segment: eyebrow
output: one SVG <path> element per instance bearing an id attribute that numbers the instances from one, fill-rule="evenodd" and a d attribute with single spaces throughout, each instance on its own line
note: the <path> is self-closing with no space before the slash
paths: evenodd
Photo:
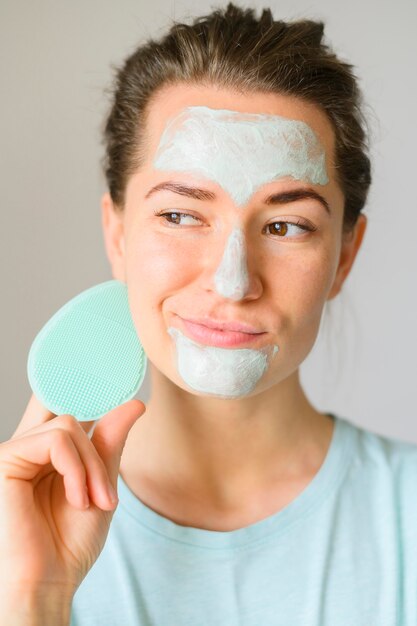
<path id="1" fill-rule="evenodd" d="M 276 205 L 285 204 L 303 199 L 315 199 L 320 203 L 330 216 L 330 208 L 329 204 L 323 196 L 314 190 L 308 188 L 306 189 L 297 189 L 271 194 L 264 198 L 264 203 L 268 205 Z M 166 181 L 156 185 L 146 193 L 145 200 L 155 193 L 162 190 L 166 190 L 198 200 L 216 200 L 216 194 L 209 190 L 170 181 Z"/>

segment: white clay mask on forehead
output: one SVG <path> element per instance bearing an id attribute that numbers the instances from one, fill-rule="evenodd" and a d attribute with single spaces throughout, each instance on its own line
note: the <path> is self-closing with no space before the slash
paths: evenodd
<path id="1" fill-rule="evenodd" d="M 305 122 L 269 114 L 242 113 L 237 111 L 211 108 L 203 106 L 190 106 L 168 121 L 160 141 L 153 163 L 156 169 L 181 171 L 194 173 L 216 182 L 228 192 L 238 206 L 246 204 L 256 189 L 262 185 L 286 176 L 312 183 L 324 185 L 329 182 L 325 164 L 325 151 L 314 131 Z"/>

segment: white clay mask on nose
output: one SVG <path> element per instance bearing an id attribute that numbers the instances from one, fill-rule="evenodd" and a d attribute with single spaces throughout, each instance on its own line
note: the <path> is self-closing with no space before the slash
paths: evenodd
<path id="1" fill-rule="evenodd" d="M 276 115 L 248 113 L 202 106 L 190 106 L 168 121 L 160 140 L 153 164 L 156 169 L 190 172 L 215 181 L 228 192 L 238 206 L 245 204 L 257 188 L 274 180 L 287 176 L 300 180 L 323 185 L 329 182 L 325 165 L 325 151 L 317 136 L 310 126 L 302 121 L 290 119 Z"/>
<path id="2" fill-rule="evenodd" d="M 180 375 L 187 385 L 197 391 L 230 399 L 246 395 L 251 392 L 267 369 L 271 358 L 278 352 L 278 345 L 269 345 L 260 349 L 229 349 L 212 346 L 202 345 L 185 336 L 180 330 L 174 327 L 169 327 L 168 332 L 175 340 L 177 367 Z"/>
<path id="3" fill-rule="evenodd" d="M 236 300 L 242 299 L 245 295 L 249 286 L 249 277 L 247 268 L 244 235 L 243 231 L 239 228 L 234 228 L 228 238 L 221 262 L 216 272 L 214 279 L 215 288 L 218 293 L 224 297 Z"/>

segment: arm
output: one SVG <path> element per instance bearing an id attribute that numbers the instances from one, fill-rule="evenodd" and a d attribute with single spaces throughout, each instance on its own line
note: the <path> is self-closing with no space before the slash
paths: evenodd
<path id="1" fill-rule="evenodd" d="M 41 589 L 31 590 L 22 588 L 21 590 L 13 589 L 2 589 L 0 597 L 0 623 L 9 626 L 69 626 L 71 613 L 72 595 L 68 594 L 61 590 L 48 588 L 43 590 Z"/>

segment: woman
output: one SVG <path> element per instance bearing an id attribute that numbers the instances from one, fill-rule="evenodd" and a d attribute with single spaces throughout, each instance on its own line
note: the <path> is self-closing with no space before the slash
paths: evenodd
<path id="1" fill-rule="evenodd" d="M 89 440 L 87 424 L 47 412 L 33 395 L 14 436 L 0 447 L 2 512 L 2 620 L 8 623 L 68 624 L 72 626 L 237 624 L 254 625 L 394 625 L 416 623 L 416 505 L 417 454 L 415 445 L 379 436 L 351 424 L 342 417 L 318 411 L 307 398 L 299 381 L 299 367 L 315 343 L 324 306 L 341 291 L 363 239 L 367 221 L 362 212 L 371 180 L 360 94 L 350 65 L 341 61 L 322 43 L 323 24 L 310 21 L 279 22 L 265 9 L 260 17 L 231 4 L 189 25 L 177 24 L 159 42 L 149 41 L 130 56 L 117 75 L 113 104 L 105 126 L 107 191 L 102 200 L 103 232 L 113 277 L 127 283 L 132 318 L 150 363 L 152 393 L 146 408 L 137 400 L 125 404 L 101 419 Z M 107 476 L 119 495 L 118 505 L 106 493 Z M 84 486 L 91 503 L 83 503 Z"/>

